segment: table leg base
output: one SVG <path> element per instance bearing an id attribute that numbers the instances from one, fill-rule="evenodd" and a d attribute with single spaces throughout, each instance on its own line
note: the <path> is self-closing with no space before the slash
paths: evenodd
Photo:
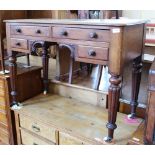
<path id="1" fill-rule="evenodd" d="M 104 141 L 107 143 L 111 143 L 113 140 L 114 139 L 108 136 L 106 137 L 104 137 Z"/>
<path id="2" fill-rule="evenodd" d="M 48 92 L 45 90 L 43 92 L 44 95 L 47 95 Z"/>

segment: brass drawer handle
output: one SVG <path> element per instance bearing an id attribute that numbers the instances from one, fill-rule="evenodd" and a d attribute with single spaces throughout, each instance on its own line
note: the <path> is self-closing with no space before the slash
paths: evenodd
<path id="1" fill-rule="evenodd" d="M 22 31 L 19 27 L 18 29 L 17 27 L 16 32 L 21 33 Z"/>
<path id="2" fill-rule="evenodd" d="M 16 46 L 21 46 L 21 44 L 22 43 L 18 42 L 17 41 Z"/>
<path id="3" fill-rule="evenodd" d="M 40 128 L 34 125 L 32 125 L 32 127 L 33 131 L 38 132 L 40 132 Z"/>
<path id="4" fill-rule="evenodd" d="M 41 34 L 41 30 L 37 30 L 36 32 L 37 34 Z"/>
<path id="5" fill-rule="evenodd" d="M 89 50 L 88 53 L 89 56 L 96 56 L 96 52 L 93 50 Z"/>
<path id="6" fill-rule="evenodd" d="M 64 30 L 60 32 L 60 35 L 65 36 L 69 35 L 68 34 L 68 32 Z"/>
<path id="7" fill-rule="evenodd" d="M 91 32 L 90 34 L 89 32 L 89 37 L 92 38 L 97 38 L 98 36 L 96 32 Z"/>

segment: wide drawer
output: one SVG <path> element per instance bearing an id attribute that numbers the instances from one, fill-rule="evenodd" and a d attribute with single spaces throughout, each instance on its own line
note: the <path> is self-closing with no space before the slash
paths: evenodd
<path id="1" fill-rule="evenodd" d="M 28 131 L 21 129 L 21 138 L 22 144 L 27 145 L 53 145 L 55 144 L 51 142 L 42 138 L 43 137 L 38 137 L 38 136 L 32 133 L 31 133 Z"/>
<path id="2" fill-rule="evenodd" d="M 108 59 L 108 48 L 96 47 L 87 46 L 79 45 L 77 48 L 77 57 L 83 58 L 94 59 L 107 61 Z"/>
<path id="3" fill-rule="evenodd" d="M 82 140 L 72 136 L 66 133 L 60 132 L 59 133 L 59 144 L 62 145 L 80 145 L 89 144 L 86 142 L 82 141 Z"/>
<path id="4" fill-rule="evenodd" d="M 53 27 L 53 37 L 60 38 L 78 39 L 81 40 L 96 41 L 109 42 L 110 40 L 110 31 L 108 30 L 103 30 L 87 29 L 74 28 L 58 27 Z"/>
<path id="5" fill-rule="evenodd" d="M 20 126 L 38 135 L 48 139 L 53 142 L 56 143 L 55 132 L 56 132 L 54 128 L 47 126 L 49 125 L 44 124 L 32 119 L 33 118 L 26 117 L 22 115 L 20 115 Z"/>
<path id="6" fill-rule="evenodd" d="M 51 31 L 50 27 L 46 26 L 26 26 L 14 25 L 12 26 L 11 27 L 11 34 L 14 35 L 23 35 L 30 36 L 43 37 L 47 37 L 51 36 Z"/>
<path id="7" fill-rule="evenodd" d="M 24 50 L 28 49 L 28 44 L 27 40 L 23 39 L 21 39 L 11 38 L 11 47 L 13 48 L 26 49 Z"/>

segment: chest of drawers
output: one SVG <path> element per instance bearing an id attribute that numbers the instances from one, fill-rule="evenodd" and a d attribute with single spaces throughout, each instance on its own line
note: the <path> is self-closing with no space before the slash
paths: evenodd
<path id="1" fill-rule="evenodd" d="M 104 144 L 108 144 L 103 142 L 103 138 L 106 134 L 106 129 L 101 128 L 106 124 L 107 115 L 106 114 L 107 110 L 98 106 L 92 105 L 88 103 L 82 102 L 82 101 L 61 96 L 56 94 L 50 94 L 46 95 L 40 94 L 24 102 L 23 103 L 23 107 L 19 110 L 15 110 L 15 114 L 17 119 L 17 124 L 16 125 L 18 136 L 18 144 L 23 144 L 28 145 L 32 144 L 34 145 L 38 144 L 55 145 L 71 145 Z M 124 119 L 125 115 L 118 112 L 119 121 L 118 122 L 119 126 L 115 140 L 112 144 L 127 144 L 129 138 L 136 130 L 141 121 L 139 118 L 137 124 L 132 124 L 124 123 Z"/>
<path id="2" fill-rule="evenodd" d="M 16 135 L 15 124 L 14 116 L 10 109 L 11 102 L 10 87 L 10 76 L 6 75 L 0 75 L 0 141 L 5 144 L 15 144 L 17 143 L 16 139 Z M 19 92 L 18 99 L 19 101 L 23 101 L 34 96 L 41 92 L 42 88 L 41 75 L 41 68 L 39 67 L 33 67 L 30 69 L 21 69 L 21 66 L 18 70 L 17 79 L 18 77 L 17 84 L 17 88 Z M 37 82 L 37 85 L 35 85 L 35 82 Z"/>

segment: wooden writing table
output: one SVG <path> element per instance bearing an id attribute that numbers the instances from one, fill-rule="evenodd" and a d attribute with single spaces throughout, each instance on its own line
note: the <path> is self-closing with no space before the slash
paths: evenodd
<path id="1" fill-rule="evenodd" d="M 12 89 L 11 96 L 12 94 L 13 101 L 12 105 L 18 104 L 17 98 L 16 83 L 16 51 L 20 52 L 29 53 L 35 50 L 36 47 L 42 47 L 43 51 L 42 57 L 43 59 L 43 71 L 44 93 L 46 94 L 48 91 L 48 47 L 52 45 L 63 43 L 68 47 L 73 50 L 74 57 L 76 61 L 84 62 L 88 63 L 104 65 L 108 65 L 109 69 L 109 73 L 111 74 L 109 91 L 108 100 L 108 121 L 107 125 L 108 131 L 108 136 L 104 139 L 108 142 L 112 142 L 114 130 L 117 127 L 115 123 L 116 122 L 117 112 L 119 105 L 119 98 L 122 78 L 122 74 L 124 66 L 130 64 L 128 63 L 133 63 L 132 77 L 133 77 L 132 87 L 131 110 L 131 117 L 134 117 L 137 105 L 137 101 L 139 90 L 140 81 L 142 64 L 141 59 L 143 48 L 143 44 L 145 36 L 144 30 L 146 21 L 140 20 L 120 20 L 122 19 L 114 20 L 62 20 L 40 19 L 32 19 L 26 20 L 22 19 L 20 20 L 6 20 L 7 45 L 8 53 L 10 53 L 10 69 Z"/>

